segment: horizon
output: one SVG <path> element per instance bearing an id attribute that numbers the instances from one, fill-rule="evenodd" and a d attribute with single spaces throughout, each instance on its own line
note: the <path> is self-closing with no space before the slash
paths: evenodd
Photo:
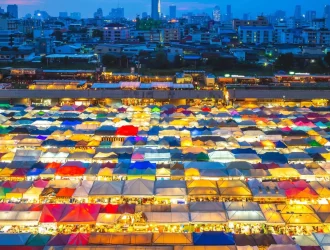
<path id="1" fill-rule="evenodd" d="M 244 13 L 249 13 L 252 19 L 257 16 L 262 14 L 266 15 L 271 14 L 278 10 L 282 10 L 285 11 L 288 17 L 293 16 L 295 5 L 301 5 L 303 15 L 307 11 L 312 10 L 316 10 L 318 18 L 323 15 L 323 10 L 325 5 L 330 3 L 328 0 L 319 0 L 317 5 L 312 7 L 307 7 L 311 5 L 309 0 L 291 0 L 289 4 L 284 0 L 272 1 L 271 3 L 267 2 L 267 7 L 263 1 L 257 0 L 228 0 L 222 1 L 220 5 L 218 0 L 201 1 L 181 0 L 172 0 L 170 1 L 161 1 L 161 11 L 163 15 L 168 15 L 169 11 L 169 6 L 173 5 L 177 6 L 177 16 L 180 16 L 184 13 L 190 12 L 197 13 L 206 13 L 211 14 L 213 8 L 217 5 L 220 7 L 221 13 L 226 13 L 226 6 L 231 4 L 232 8 L 233 17 L 241 19 Z M 83 18 L 93 17 L 94 12 L 99 8 L 102 8 L 104 16 L 108 15 L 112 8 L 123 7 L 125 10 L 125 18 L 132 19 L 144 12 L 151 13 L 151 0 L 138 0 L 112 1 L 116 3 L 109 3 L 105 0 L 70 0 L 70 2 L 63 0 L 4 0 L 0 7 L 6 10 L 8 4 L 18 4 L 19 17 L 23 17 L 27 14 L 33 14 L 35 10 L 45 11 L 51 16 L 57 17 L 60 12 L 68 12 L 68 14 L 75 12 L 80 12 Z M 77 8 L 77 3 L 81 6 L 86 6 Z M 131 7 L 131 6 L 136 4 L 137 8 Z M 247 10 L 245 6 L 250 6 Z"/>

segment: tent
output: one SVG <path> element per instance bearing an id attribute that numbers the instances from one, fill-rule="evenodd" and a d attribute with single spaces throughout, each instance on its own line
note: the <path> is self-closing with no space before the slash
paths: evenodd
<path id="1" fill-rule="evenodd" d="M 60 219 L 58 223 L 65 224 L 95 224 L 101 205 L 97 204 L 68 204 L 64 209 Z"/>
<path id="2" fill-rule="evenodd" d="M 26 246 L 45 246 L 51 238 L 51 235 L 43 234 L 34 234 L 36 235 L 31 235 L 26 243 Z"/>
<path id="3" fill-rule="evenodd" d="M 176 212 L 147 212 L 143 213 L 145 214 L 148 223 L 157 224 L 188 224 L 190 220 L 189 219 L 189 215 L 188 213 Z"/>
<path id="4" fill-rule="evenodd" d="M 217 232 L 204 232 L 202 233 L 193 233 L 193 239 L 194 245 L 199 246 L 203 246 L 214 245 L 218 246 L 229 245 L 235 245 L 233 234 L 229 233 Z"/>
<path id="5" fill-rule="evenodd" d="M 193 243 L 192 234 L 186 233 L 153 233 L 152 240 L 152 244 L 155 245 L 193 245 Z"/>
<path id="6" fill-rule="evenodd" d="M 13 246 L 22 246 L 26 245 L 26 243 L 31 235 L 31 233 L 12 233 L 14 234 L 8 233 L 0 233 L 0 246 L 8 246 L 6 247 Z"/>
<path id="7" fill-rule="evenodd" d="M 155 189 L 155 196 L 158 197 L 167 197 L 171 198 L 175 197 L 179 197 L 181 198 L 187 196 L 186 183 L 185 181 L 167 180 L 159 180 L 155 182 L 154 191 Z"/>
<path id="8" fill-rule="evenodd" d="M 122 181 L 113 181 L 109 182 L 95 181 L 89 193 L 89 196 L 92 197 L 104 197 L 104 198 L 108 197 L 119 196 L 122 194 L 122 190 L 124 185 L 124 182 Z"/>
<path id="9" fill-rule="evenodd" d="M 122 194 L 126 196 L 140 196 L 138 197 L 152 196 L 154 193 L 154 181 L 142 179 L 137 179 L 133 180 L 125 181 L 125 183 L 123 188 L 123 192 Z"/>

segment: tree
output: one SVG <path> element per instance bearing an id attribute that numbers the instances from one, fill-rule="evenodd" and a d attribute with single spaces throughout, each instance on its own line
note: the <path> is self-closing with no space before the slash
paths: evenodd
<path id="1" fill-rule="evenodd" d="M 103 40 L 103 31 L 96 29 L 94 31 L 93 29 L 92 37 L 95 38 L 101 38 L 99 39 Z"/>
<path id="2" fill-rule="evenodd" d="M 61 31 L 59 30 L 55 30 L 52 35 L 53 36 L 54 36 L 57 41 L 62 41 L 63 39 L 63 35 Z"/>
<path id="3" fill-rule="evenodd" d="M 294 57 L 292 53 L 286 53 L 288 54 L 283 54 L 279 56 L 275 64 L 275 67 L 281 70 L 283 70 L 287 71 L 293 69 L 294 65 Z"/>
<path id="4" fill-rule="evenodd" d="M 104 54 L 106 55 L 103 55 L 102 60 L 102 64 L 106 67 L 112 67 L 116 66 L 117 62 L 117 58 L 112 55 L 108 54 Z"/>
<path id="5" fill-rule="evenodd" d="M 164 69 L 168 68 L 169 64 L 169 61 L 168 61 L 166 53 L 162 51 L 158 51 L 160 52 L 157 52 L 154 63 L 153 63 L 155 68 L 160 69 Z"/>
<path id="6" fill-rule="evenodd" d="M 181 56 L 177 54 L 178 55 L 175 55 L 173 63 L 173 67 L 176 68 L 181 68 L 183 65 Z"/>

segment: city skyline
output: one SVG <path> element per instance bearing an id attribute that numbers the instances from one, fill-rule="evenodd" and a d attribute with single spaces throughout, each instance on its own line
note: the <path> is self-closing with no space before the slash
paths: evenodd
<path id="1" fill-rule="evenodd" d="M 305 0 L 293 0 L 289 2 L 283 0 L 279 0 L 275 2 L 267 3 L 267 7 L 262 1 L 250 0 L 227 0 L 220 3 L 218 0 L 200 1 L 182 0 L 178 1 L 173 0 L 169 1 L 161 1 L 161 10 L 162 14 L 168 15 L 170 5 L 177 5 L 177 14 L 179 17 L 182 13 L 191 12 L 199 13 L 204 12 L 211 14 L 214 7 L 218 5 L 222 13 L 226 13 L 226 5 L 231 4 L 234 17 L 240 17 L 245 13 L 250 13 L 251 16 L 256 16 L 262 14 L 268 14 L 273 13 L 277 10 L 282 10 L 286 11 L 288 16 L 294 16 L 295 6 L 298 4 L 302 6 L 302 14 L 309 10 L 315 10 L 318 16 L 322 15 L 325 4 L 330 4 L 328 0 L 319 0 L 317 4 L 312 7 L 309 7 L 309 1 Z M 147 0 L 127 0 L 118 2 L 110 3 L 104 0 L 96 0 L 92 1 L 88 0 L 70 0 L 72 1 L 58 0 L 56 2 L 49 0 L 5 0 L 1 3 L 0 7 L 5 8 L 9 4 L 15 4 L 19 5 L 19 18 L 29 13 L 33 14 L 34 10 L 42 10 L 46 11 L 52 16 L 58 16 L 59 12 L 81 12 L 83 18 L 92 17 L 94 13 L 98 8 L 102 8 L 105 15 L 108 15 L 112 8 L 121 7 L 125 8 L 125 13 L 127 18 L 133 18 L 145 11 L 146 12 L 151 15 L 151 1 Z M 79 5 L 77 5 L 77 1 L 79 1 Z M 249 5 L 249 9 L 245 7 Z"/>

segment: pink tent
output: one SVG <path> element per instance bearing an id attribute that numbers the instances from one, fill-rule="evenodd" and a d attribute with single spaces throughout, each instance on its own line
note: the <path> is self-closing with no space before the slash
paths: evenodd
<path id="1" fill-rule="evenodd" d="M 14 188 L 18 182 L 14 181 L 6 181 L 2 183 L 2 187 L 7 188 Z"/>
<path id="2" fill-rule="evenodd" d="M 12 203 L 0 203 L 0 211 L 11 211 L 11 210 L 14 206 L 16 204 Z"/>
<path id="3" fill-rule="evenodd" d="M 88 245 L 89 239 L 90 234 L 86 233 L 79 233 L 75 234 L 71 234 L 69 239 L 67 245 L 75 245 L 77 246 Z"/>
<path id="4" fill-rule="evenodd" d="M 39 188 L 45 188 L 48 184 L 49 181 L 44 180 L 40 179 L 35 181 L 34 180 L 33 186 Z"/>
<path id="5" fill-rule="evenodd" d="M 43 208 L 41 216 L 39 220 L 40 223 L 55 223 L 59 221 L 62 215 L 63 211 L 68 205 L 62 204 L 45 204 Z"/>
<path id="6" fill-rule="evenodd" d="M 72 235 L 66 234 L 58 234 L 54 236 L 48 241 L 47 246 L 65 246 L 67 245 L 69 240 L 71 236 Z"/>

